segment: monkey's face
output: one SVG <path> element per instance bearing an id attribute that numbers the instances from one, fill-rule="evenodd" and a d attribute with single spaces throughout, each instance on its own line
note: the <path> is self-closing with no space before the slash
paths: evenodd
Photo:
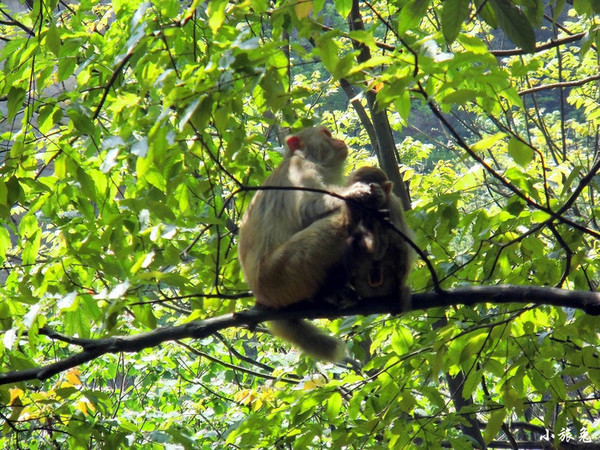
<path id="1" fill-rule="evenodd" d="M 343 161 L 347 158 L 348 154 L 348 148 L 344 141 L 340 139 L 335 139 L 327 128 L 323 127 L 319 130 L 324 137 L 325 141 L 328 142 L 332 149 L 333 149 L 333 153 L 336 159 Z"/>
<path id="2" fill-rule="evenodd" d="M 342 166 L 348 154 L 348 150 L 347 146 L 343 140 L 333 138 L 329 130 L 325 127 L 314 127 L 301 130 L 300 132 L 288 139 L 288 145 L 293 153 L 294 147 L 302 150 L 306 158 L 316 163 L 325 168 L 338 168 Z"/>

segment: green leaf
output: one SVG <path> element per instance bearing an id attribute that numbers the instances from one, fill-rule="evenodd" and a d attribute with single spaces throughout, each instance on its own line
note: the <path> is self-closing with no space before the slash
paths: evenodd
<path id="1" fill-rule="evenodd" d="M 554 5 L 552 9 L 553 13 L 552 18 L 553 21 L 557 21 L 562 13 L 566 2 L 566 0 L 554 0 Z"/>
<path id="2" fill-rule="evenodd" d="M 475 392 L 477 387 L 481 381 L 482 377 L 481 371 L 473 369 L 473 370 L 469 371 L 467 376 L 464 382 L 462 390 L 462 397 L 465 399 L 472 397 Z"/>
<path id="3" fill-rule="evenodd" d="M 8 192 L 7 193 L 7 205 L 11 205 L 16 202 L 23 201 L 24 197 L 24 191 L 18 178 L 13 176 L 6 183 Z"/>
<path id="4" fill-rule="evenodd" d="M 394 105 L 402 120 L 406 123 L 410 114 L 411 104 L 410 94 L 408 90 L 403 90 L 400 94 L 394 101 Z"/>
<path id="5" fill-rule="evenodd" d="M 356 30 L 348 33 L 348 37 L 355 41 L 359 42 L 366 45 L 366 46 L 371 48 L 375 47 L 376 43 L 375 39 L 372 33 L 368 31 L 364 30 Z"/>
<path id="6" fill-rule="evenodd" d="M 352 53 L 348 53 L 339 60 L 332 75 L 333 75 L 334 79 L 338 80 L 342 78 L 346 77 L 349 72 L 356 64 L 355 57 Z"/>
<path id="7" fill-rule="evenodd" d="M 153 312 L 152 308 L 146 305 L 132 305 L 131 309 L 135 317 L 140 323 L 149 328 L 152 329 L 156 328 L 157 324 L 157 320 Z"/>
<path id="8" fill-rule="evenodd" d="M 9 123 L 14 119 L 21 109 L 25 100 L 26 90 L 16 86 L 12 86 L 8 92 L 8 98 L 7 104 L 8 112 L 7 117 Z"/>
<path id="9" fill-rule="evenodd" d="M 413 342 L 413 337 L 409 330 L 404 327 L 400 326 L 394 330 L 391 337 L 391 342 L 392 348 L 397 355 L 402 355 L 406 354 L 409 350 Z"/>
<path id="10" fill-rule="evenodd" d="M 586 15 L 590 16 L 594 14 L 594 12 L 600 12 L 600 0 L 574 0 L 573 5 L 574 8 L 577 13 L 582 15 Z"/>
<path id="11" fill-rule="evenodd" d="M 0 206 L 4 206 L 5 207 L 9 205 L 7 205 L 8 197 L 8 192 L 7 183 L 0 179 Z"/>
<path id="12" fill-rule="evenodd" d="M 536 41 L 534 30 L 530 22 L 523 12 L 509 0 L 489 0 L 494 9 L 499 25 L 513 43 L 527 52 L 534 52 Z"/>
<path id="13" fill-rule="evenodd" d="M 520 140 L 512 136 L 508 143 L 507 149 L 509 154 L 515 162 L 524 168 L 533 160 L 534 153 L 532 148 Z"/>
<path id="14" fill-rule="evenodd" d="M 322 9 L 325 3 L 325 0 L 315 0 L 314 2 L 313 0 L 313 5 L 314 13 L 315 15 L 319 13 Z"/>
<path id="15" fill-rule="evenodd" d="M 208 6 L 207 11 L 208 18 L 208 24 L 214 34 L 220 29 L 224 22 L 225 18 L 225 8 L 228 2 L 227 0 L 211 0 Z"/>
<path id="16" fill-rule="evenodd" d="M 349 14 L 351 12 L 352 6 L 352 0 L 334 0 L 334 4 L 336 9 L 338 13 L 341 17 L 346 18 Z"/>
<path id="17" fill-rule="evenodd" d="M 326 413 L 328 418 L 332 423 L 336 419 L 340 412 L 343 403 L 341 395 L 337 392 L 335 392 L 327 399 L 326 406 Z"/>
<path id="18" fill-rule="evenodd" d="M 476 6 L 476 10 L 478 14 L 488 25 L 494 29 L 498 28 L 498 23 L 494 9 L 490 6 L 490 2 L 487 0 L 474 0 L 474 5 Z"/>
<path id="19" fill-rule="evenodd" d="M 482 349 L 482 347 L 488 338 L 488 334 L 487 330 L 482 330 L 474 334 L 474 336 L 470 337 L 460 352 L 460 356 L 459 361 L 461 364 L 472 357 L 479 353 Z"/>
<path id="20" fill-rule="evenodd" d="M 327 34 L 322 37 L 318 40 L 317 45 L 322 62 L 325 67 L 330 73 L 334 72 L 339 62 L 339 48 L 337 44 L 334 40 L 332 34 Z"/>
<path id="21" fill-rule="evenodd" d="M 542 241 L 536 237 L 528 237 L 523 239 L 521 243 L 521 251 L 524 257 L 528 258 L 532 260 L 543 257 L 544 251 L 546 247 Z"/>
<path id="22" fill-rule="evenodd" d="M 430 2 L 430 0 L 409 0 L 402 8 L 397 18 L 397 34 L 402 35 L 417 25 L 425 15 Z"/>
<path id="23" fill-rule="evenodd" d="M 485 150 L 488 150 L 492 148 L 494 144 L 506 136 L 506 133 L 502 132 L 499 132 L 495 134 L 484 138 L 472 145 L 471 148 L 473 151 L 478 152 Z"/>
<path id="24" fill-rule="evenodd" d="M 45 134 L 49 131 L 59 122 L 62 117 L 62 110 L 57 104 L 51 103 L 47 105 L 40 108 L 38 116 L 38 121 L 40 132 Z"/>
<path id="25" fill-rule="evenodd" d="M 41 241 L 41 230 L 37 229 L 33 234 L 29 235 L 23 249 L 22 254 L 23 265 L 30 265 L 36 262 L 40 247 Z"/>
<path id="26" fill-rule="evenodd" d="M 60 35 L 58 28 L 53 23 L 46 32 L 46 44 L 48 48 L 54 55 L 58 57 L 61 46 L 61 42 Z"/>
<path id="27" fill-rule="evenodd" d="M 77 59 L 74 57 L 65 57 L 60 58 L 58 62 L 57 79 L 59 81 L 64 81 L 74 75 L 75 69 L 78 63 Z"/>
<path id="28" fill-rule="evenodd" d="M 80 132 L 85 135 L 94 136 L 96 131 L 95 127 L 93 122 L 86 111 L 81 107 L 77 105 L 72 105 L 74 106 L 67 110 L 67 114 L 73 123 L 74 127 Z"/>
<path id="29" fill-rule="evenodd" d="M 484 441 L 487 443 L 491 442 L 498 434 L 504 422 L 506 415 L 506 408 L 500 408 L 492 411 L 488 420 L 484 433 Z"/>
<path id="30" fill-rule="evenodd" d="M 77 167 L 76 173 L 75 175 L 80 185 L 82 193 L 90 200 L 96 200 L 97 192 L 97 186 L 93 179 L 90 175 L 90 172 L 86 172 L 83 168 Z"/>
<path id="31" fill-rule="evenodd" d="M 477 92 L 471 89 L 458 89 L 453 91 L 449 94 L 443 97 L 442 102 L 450 104 L 463 105 L 471 101 L 477 96 Z"/>
<path id="32" fill-rule="evenodd" d="M 12 246 L 9 233 L 7 229 L 3 227 L 0 227 L 0 263 L 3 263 L 5 260 L 7 251 L 10 250 Z"/>
<path id="33" fill-rule="evenodd" d="M 469 16 L 469 10 L 470 0 L 444 0 L 441 16 L 442 32 L 447 43 L 451 43 L 455 41 L 460 31 L 463 22 L 465 22 Z"/>
<path id="34" fill-rule="evenodd" d="M 72 311 L 68 311 L 64 312 L 65 322 L 65 332 L 69 334 L 69 335 L 86 337 L 90 335 L 90 318 L 85 312 L 82 308 L 77 308 Z"/>

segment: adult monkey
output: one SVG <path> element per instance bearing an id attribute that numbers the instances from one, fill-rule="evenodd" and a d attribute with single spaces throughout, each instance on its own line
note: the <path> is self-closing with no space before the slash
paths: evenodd
<path id="1" fill-rule="evenodd" d="M 392 192 L 393 185 L 384 172 L 376 167 L 361 167 L 350 174 L 346 185 L 350 186 L 359 183 L 379 185 L 385 194 L 384 201 L 378 205 L 382 211 L 377 218 L 375 214 L 357 210 L 352 211 L 355 217 L 351 220 L 358 223 L 353 232 L 346 261 L 349 281 L 360 297 L 399 296 L 401 312 L 410 310 L 410 290 L 406 285 L 412 259 L 412 252 L 409 244 L 405 237 L 412 240 L 413 234 L 405 221 L 401 201 Z M 388 221 L 405 236 L 402 236 L 383 221 Z"/>
<path id="2" fill-rule="evenodd" d="M 379 185 L 370 186 L 362 182 L 343 187 L 343 170 L 348 148 L 342 140 L 334 139 L 326 127 L 304 128 L 287 139 L 288 150 L 282 162 L 262 185 L 283 188 L 259 190 L 252 200 L 241 222 L 238 248 L 241 265 L 246 279 L 255 296 L 258 305 L 274 308 L 281 308 L 315 296 L 324 289 L 342 264 L 350 241 L 353 214 L 349 212 L 352 203 L 330 195 L 302 190 L 304 188 L 325 190 L 339 194 L 362 205 L 381 204 L 385 196 Z M 344 344 L 303 320 L 283 320 L 271 322 L 270 327 L 275 334 L 296 345 L 315 358 L 337 362 L 344 356 Z"/>

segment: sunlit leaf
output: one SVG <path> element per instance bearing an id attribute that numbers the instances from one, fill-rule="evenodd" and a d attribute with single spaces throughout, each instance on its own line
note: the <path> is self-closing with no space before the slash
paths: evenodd
<path id="1" fill-rule="evenodd" d="M 322 63 L 329 72 L 334 72 L 339 61 L 339 57 L 338 55 L 339 49 L 337 44 L 334 40 L 333 36 L 326 36 L 318 41 L 319 54 L 320 54 Z"/>
<path id="2" fill-rule="evenodd" d="M 334 0 L 334 4 L 336 9 L 338 13 L 341 17 L 346 18 L 350 12 L 352 8 L 352 0 Z"/>
<path id="3" fill-rule="evenodd" d="M 488 339 L 488 333 L 486 330 L 476 333 L 466 341 L 460 353 L 460 357 L 459 362 L 462 363 L 479 353 L 482 349 L 484 344 Z"/>
<path id="4" fill-rule="evenodd" d="M 12 86 L 8 92 L 8 100 L 7 105 L 8 109 L 8 113 L 7 117 L 9 121 L 13 120 L 19 112 L 23 106 L 23 102 L 25 98 L 26 91 L 20 87 Z"/>
<path id="5" fill-rule="evenodd" d="M 413 341 L 410 331 L 403 327 L 399 327 L 392 333 L 391 340 L 392 348 L 396 354 L 401 355 L 407 353 Z"/>
<path id="6" fill-rule="evenodd" d="M 342 405 L 342 398 L 339 393 L 335 392 L 328 399 L 326 405 L 326 413 L 328 417 L 332 420 L 336 418 L 340 412 Z"/>
<path id="7" fill-rule="evenodd" d="M 512 136 L 508 143 L 507 148 L 509 154 L 517 163 L 523 167 L 526 167 L 533 159 L 534 153 L 532 149 L 527 145 L 521 141 L 513 137 Z"/>
<path id="8" fill-rule="evenodd" d="M 224 22 L 225 18 L 225 8 L 228 2 L 225 0 L 211 0 L 208 5 L 207 11 L 208 17 L 208 23 L 213 33 L 217 32 Z"/>
<path id="9" fill-rule="evenodd" d="M 48 48 L 55 56 L 59 56 L 59 53 L 61 45 L 60 34 L 57 27 L 53 23 L 46 32 L 46 44 Z"/>
<path id="10" fill-rule="evenodd" d="M 483 138 L 471 146 L 471 150 L 478 152 L 485 150 L 490 150 L 495 144 L 506 136 L 506 133 L 502 132 L 498 132 L 493 135 Z"/>

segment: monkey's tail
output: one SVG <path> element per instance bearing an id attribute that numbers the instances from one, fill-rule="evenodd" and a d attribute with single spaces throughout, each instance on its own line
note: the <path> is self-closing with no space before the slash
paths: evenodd
<path id="1" fill-rule="evenodd" d="M 323 360 L 333 362 L 338 362 L 345 356 L 345 347 L 344 343 L 336 338 L 325 333 L 315 326 L 304 320 L 299 320 L 291 319 L 289 320 L 270 321 L 268 325 L 273 334 L 293 344 L 298 347 L 305 353 L 319 360 Z"/>

